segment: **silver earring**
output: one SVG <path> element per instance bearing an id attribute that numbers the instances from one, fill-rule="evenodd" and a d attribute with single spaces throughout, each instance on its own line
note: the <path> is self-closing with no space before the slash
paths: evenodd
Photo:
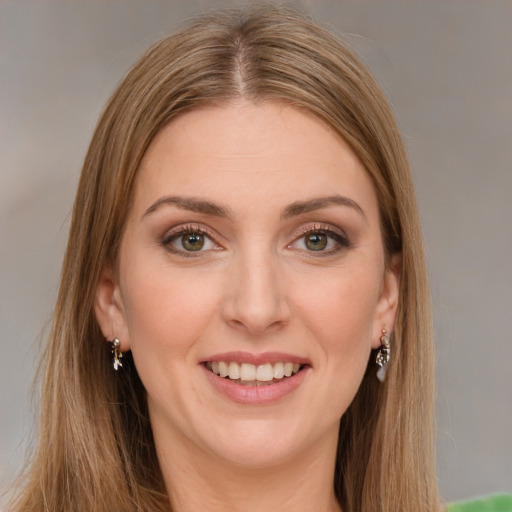
<path id="1" fill-rule="evenodd" d="M 386 329 L 382 329 L 382 335 L 380 338 L 381 346 L 378 351 L 376 357 L 376 363 L 379 368 L 377 372 L 377 377 L 379 381 L 383 382 L 385 377 L 386 371 L 386 367 L 390 359 L 390 342 L 388 333 Z"/>
<path id="2" fill-rule="evenodd" d="M 118 371 L 119 367 L 123 367 L 121 360 L 123 358 L 123 354 L 119 347 L 120 347 L 120 340 L 116 338 L 114 340 L 110 342 L 111 347 L 111 351 L 113 363 L 113 366 L 116 371 Z"/>

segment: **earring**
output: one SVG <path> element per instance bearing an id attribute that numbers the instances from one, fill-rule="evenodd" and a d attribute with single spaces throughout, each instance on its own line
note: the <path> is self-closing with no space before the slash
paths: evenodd
<path id="1" fill-rule="evenodd" d="M 386 367 L 390 359 L 390 342 L 388 333 L 386 329 L 382 329 L 382 335 L 380 338 L 381 346 L 377 352 L 376 361 L 377 366 L 379 366 L 379 370 L 377 372 L 377 377 L 379 381 L 383 382 L 385 377 L 386 371 Z"/>
<path id="2" fill-rule="evenodd" d="M 111 347 L 111 351 L 113 362 L 113 366 L 116 371 L 118 371 L 119 367 L 123 367 L 121 360 L 123 356 L 123 354 L 119 347 L 120 347 L 120 340 L 116 338 L 114 340 L 110 342 Z"/>

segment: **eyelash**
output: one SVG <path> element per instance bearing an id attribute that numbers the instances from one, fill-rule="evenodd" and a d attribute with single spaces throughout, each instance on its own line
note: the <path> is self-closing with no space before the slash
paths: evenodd
<path id="1" fill-rule="evenodd" d="M 201 235 L 209 239 L 213 244 L 218 245 L 215 241 L 215 237 L 208 230 L 197 225 L 184 225 L 167 232 L 161 244 L 170 252 L 186 257 L 199 257 L 203 251 L 194 251 L 178 250 L 172 246 L 172 242 L 186 235 L 193 234 Z"/>
<path id="2" fill-rule="evenodd" d="M 313 226 L 304 228 L 300 231 L 300 235 L 289 245 L 289 247 L 308 236 L 316 234 L 325 235 L 333 240 L 337 246 L 328 250 L 314 251 L 304 251 L 311 257 L 326 257 L 335 254 L 344 249 L 348 249 L 352 246 L 346 235 L 334 230 L 327 225 L 320 224 L 316 224 Z"/>
<path id="3" fill-rule="evenodd" d="M 317 251 L 301 249 L 311 257 L 325 257 L 335 254 L 344 249 L 350 248 L 351 244 L 346 236 L 332 229 L 326 225 L 313 225 L 315 226 L 303 228 L 293 242 L 286 247 L 290 248 L 300 240 L 308 236 L 316 234 L 324 235 L 335 241 L 336 247 L 326 250 Z M 171 243 L 188 234 L 196 234 L 208 238 L 210 242 L 218 246 L 214 236 L 210 231 L 198 225 L 185 225 L 174 229 L 167 233 L 162 241 L 162 245 L 170 252 L 186 257 L 199 257 L 203 251 L 192 251 L 180 250 L 173 247 Z"/>

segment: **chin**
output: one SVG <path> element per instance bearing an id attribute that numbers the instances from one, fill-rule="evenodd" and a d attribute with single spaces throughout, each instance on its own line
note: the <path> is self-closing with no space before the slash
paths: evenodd
<path id="1" fill-rule="evenodd" d="M 248 469 L 270 469 L 292 461 L 298 457 L 303 457 L 305 451 L 313 449 L 326 440 L 336 446 L 339 425 L 339 421 L 334 422 L 331 426 L 324 429 L 324 435 L 315 440 L 315 431 L 312 427 L 315 422 L 310 422 L 309 418 L 297 418 L 291 422 L 289 418 L 257 419 L 253 418 L 236 421 L 224 426 L 219 422 L 218 427 L 210 430 L 203 440 L 208 446 L 208 451 L 214 456 L 223 460 L 228 464 Z"/>

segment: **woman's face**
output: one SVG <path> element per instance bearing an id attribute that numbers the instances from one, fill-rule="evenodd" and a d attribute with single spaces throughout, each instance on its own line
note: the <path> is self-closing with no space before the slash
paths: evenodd
<path id="1" fill-rule="evenodd" d="M 368 174 L 346 143 L 314 116 L 284 104 L 239 102 L 228 106 L 197 109 L 174 120 L 154 139 L 144 158 L 135 184 L 134 199 L 121 244 L 118 273 L 106 271 L 98 289 L 96 311 L 105 336 L 120 338 L 122 350 L 131 350 L 146 392 L 157 447 L 176 446 L 238 464 L 265 467 L 321 446 L 335 447 L 339 421 L 355 395 L 364 374 L 372 348 L 378 347 L 382 328 L 392 329 L 398 293 L 397 272 L 385 266 L 376 194 Z"/>

